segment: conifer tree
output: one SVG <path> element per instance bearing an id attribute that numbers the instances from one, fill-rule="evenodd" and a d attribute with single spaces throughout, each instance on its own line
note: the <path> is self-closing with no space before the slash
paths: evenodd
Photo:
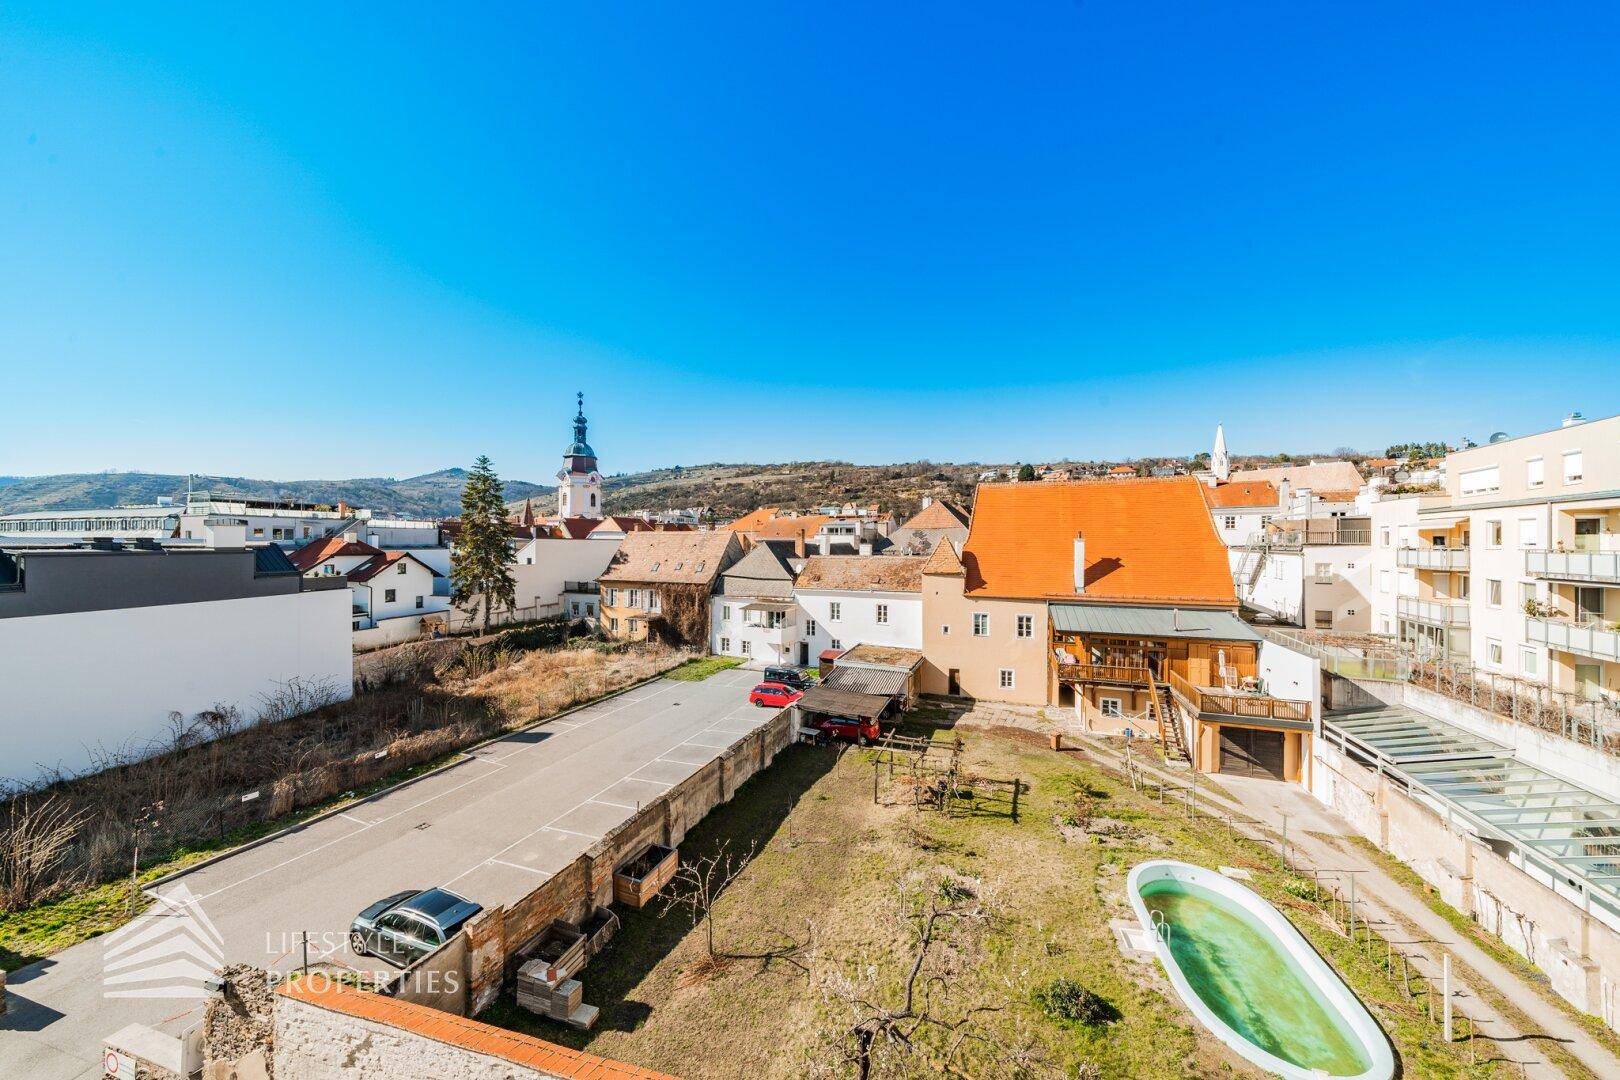
<path id="1" fill-rule="evenodd" d="M 515 606 L 515 579 L 511 570 L 512 556 L 502 485 L 487 456 L 480 454 L 465 482 L 462 494 L 461 526 L 452 549 L 451 579 L 459 607 L 470 614 L 475 613 L 482 599 L 484 633 L 490 632 L 492 606 L 498 603 L 509 609 Z"/>

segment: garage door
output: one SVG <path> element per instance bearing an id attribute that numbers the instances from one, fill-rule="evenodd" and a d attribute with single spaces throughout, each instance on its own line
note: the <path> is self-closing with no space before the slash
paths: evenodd
<path id="1" fill-rule="evenodd" d="M 1237 728 L 1222 727 L 1220 733 L 1221 746 L 1220 773 L 1255 776 L 1284 780 L 1284 733 Z"/>

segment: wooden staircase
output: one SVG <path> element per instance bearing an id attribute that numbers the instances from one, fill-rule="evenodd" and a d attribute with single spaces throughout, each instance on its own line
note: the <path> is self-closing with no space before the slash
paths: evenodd
<path id="1" fill-rule="evenodd" d="M 1167 762 L 1178 759 L 1192 768 L 1194 764 L 1184 738 L 1177 709 L 1168 685 L 1156 681 L 1150 673 L 1148 677 L 1151 707 L 1160 732 L 1161 749 Z"/>

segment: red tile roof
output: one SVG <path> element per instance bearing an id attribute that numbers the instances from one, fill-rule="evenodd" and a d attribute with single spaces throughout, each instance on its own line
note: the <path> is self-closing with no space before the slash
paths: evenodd
<path id="1" fill-rule="evenodd" d="M 945 500 L 935 500 L 904 523 L 902 529 L 948 529 L 966 527 L 969 521 L 969 514 Z"/>
<path id="2" fill-rule="evenodd" d="M 961 559 L 967 571 L 966 590 L 969 595 L 1017 598 L 1076 599 L 1073 578 L 1074 539 L 1082 533 L 1086 544 L 1085 600 L 1090 601 L 1237 605 L 1227 552 L 1217 535 L 1198 480 L 1186 476 L 1109 482 L 980 484 L 969 536 Z"/>
<path id="3" fill-rule="evenodd" d="M 817 535 L 825 524 L 832 518 L 816 513 L 789 517 L 779 516 L 752 531 L 754 538 L 759 540 L 774 539 L 785 540 L 801 538 L 809 539 Z"/>
<path id="4" fill-rule="evenodd" d="M 339 556 L 373 556 L 382 554 L 382 550 L 364 542 L 350 541 L 338 536 L 310 542 L 290 553 L 288 558 L 301 573 L 307 572 L 328 559 Z"/>
<path id="5" fill-rule="evenodd" d="M 779 509 L 775 507 L 767 507 L 758 509 L 728 524 L 722 525 L 722 529 L 741 532 L 752 532 L 762 527 L 776 517 Z"/>
<path id="6" fill-rule="evenodd" d="M 1278 502 L 1278 491 L 1272 483 L 1265 481 L 1222 482 L 1213 488 L 1200 485 L 1211 508 L 1240 508 L 1276 506 Z"/>
<path id="7" fill-rule="evenodd" d="M 468 1051 L 508 1061 L 567 1080 L 677 1080 L 670 1075 L 556 1045 L 543 1040 L 423 1006 L 348 987 L 324 976 L 310 976 L 279 985 L 276 991 L 286 998 L 385 1026 Z"/>
<path id="8" fill-rule="evenodd" d="M 349 572 L 346 579 L 352 582 L 362 582 L 372 579 L 389 567 L 407 558 L 429 570 L 431 575 L 437 577 L 441 574 L 405 551 L 395 551 L 393 552 L 380 552 L 369 561 Z"/>

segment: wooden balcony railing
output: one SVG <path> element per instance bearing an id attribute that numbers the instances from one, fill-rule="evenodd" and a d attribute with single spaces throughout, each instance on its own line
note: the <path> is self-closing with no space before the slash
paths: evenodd
<path id="1" fill-rule="evenodd" d="M 1176 672 L 1169 671 L 1166 678 L 1173 691 L 1183 698 L 1198 712 L 1240 718 L 1269 719 L 1291 721 L 1310 721 L 1310 702 L 1274 698 L 1269 696 L 1197 687 Z"/>
<path id="2" fill-rule="evenodd" d="M 1147 686 L 1149 679 L 1149 670 L 1145 666 L 1101 664 L 1076 664 L 1058 663 L 1057 668 L 1059 681 L 1074 682 L 1108 682 Z"/>

